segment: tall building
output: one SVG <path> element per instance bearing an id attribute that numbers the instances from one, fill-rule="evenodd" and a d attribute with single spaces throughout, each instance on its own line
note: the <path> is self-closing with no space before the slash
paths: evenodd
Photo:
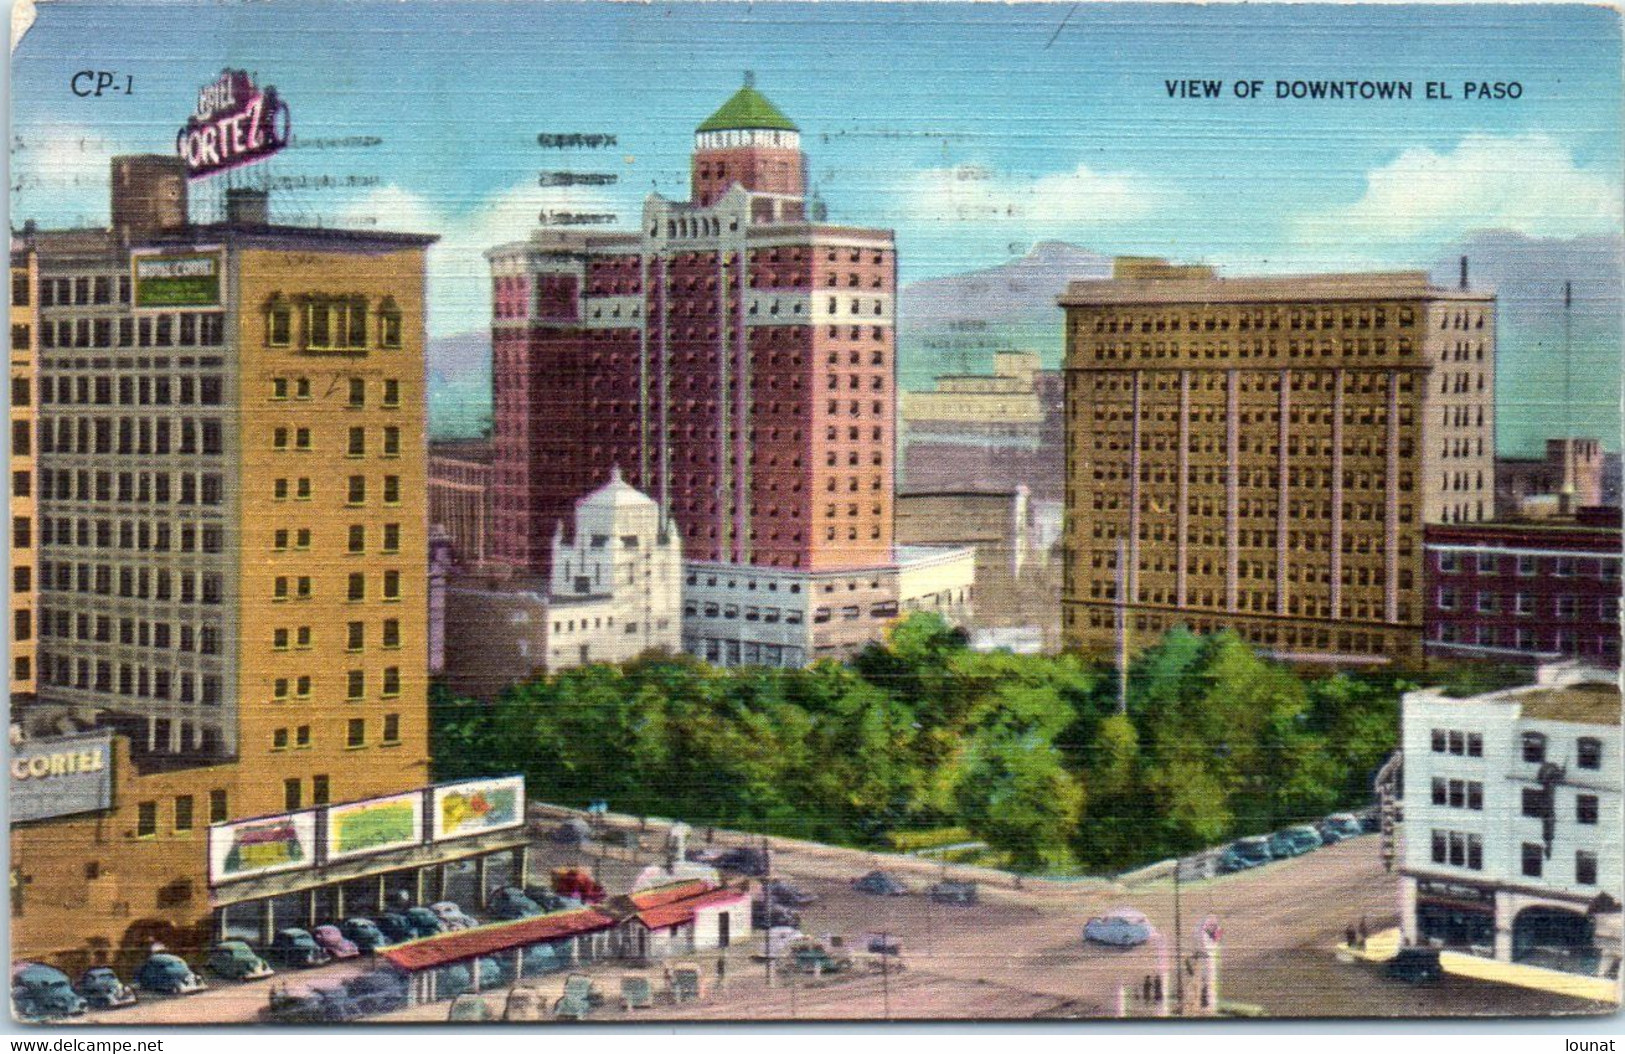
<path id="1" fill-rule="evenodd" d="M 1600 440 L 1593 438 L 1553 438 L 1547 440 L 1544 458 L 1496 458 L 1496 518 L 1503 519 L 1571 515 L 1579 508 L 1604 505 L 1605 457 Z"/>
<path id="2" fill-rule="evenodd" d="M 1603 977 L 1617 981 L 1621 949 L 1621 708 L 1617 674 L 1570 663 L 1541 668 L 1535 685 L 1458 699 L 1433 689 L 1406 693 L 1401 712 L 1405 814 L 1401 876 L 1401 925 L 1405 943 Z"/>
<path id="3" fill-rule="evenodd" d="M 38 269 L 38 700 L 14 716 L 22 740 L 11 774 L 14 956 L 73 965 L 139 957 L 154 939 L 189 955 L 217 934 L 248 935 L 377 907 L 389 881 L 415 883 L 453 856 L 519 850 L 499 837 L 480 842 L 426 841 L 423 817 L 448 792 L 428 784 L 428 565 L 425 514 L 425 253 L 434 236 L 275 225 L 264 192 L 229 190 L 224 221 L 190 223 L 185 168 L 174 157 L 119 158 L 112 161 L 112 227 L 34 232 Z"/>
<path id="4" fill-rule="evenodd" d="M 10 635 L 10 695 L 17 706 L 35 692 L 35 588 L 37 565 L 37 525 L 35 492 L 35 464 L 37 371 L 33 339 L 37 329 L 38 259 L 25 234 L 22 244 L 13 248 L 11 255 L 10 401 L 11 438 L 10 451 L 11 538 Z"/>
<path id="5" fill-rule="evenodd" d="M 1494 296 L 1465 288 L 1448 289 L 1431 286 L 1423 272 L 1224 279 L 1209 271 L 1137 261 L 1106 281 L 1073 282 L 1060 302 L 1066 310 L 1067 539 L 1062 632 L 1069 645 L 1103 653 L 1113 647 L 1120 613 L 1134 647 L 1179 623 L 1200 631 L 1229 627 L 1267 651 L 1302 661 L 1372 662 L 1420 655 L 1424 525 L 1477 522 L 1494 512 Z"/>
<path id="6" fill-rule="evenodd" d="M 1617 668 L 1620 662 L 1621 554 L 1621 520 L 1618 508 L 1582 508 L 1574 518 L 1430 526 L 1426 530 L 1426 651 L 1430 657 L 1530 664 L 1576 659 L 1594 667 Z"/>
<path id="7" fill-rule="evenodd" d="M 445 530 L 459 564 L 466 568 L 481 568 L 488 560 L 492 470 L 490 444 L 482 440 L 443 440 L 430 443 L 428 462 L 429 523 Z"/>
<path id="8" fill-rule="evenodd" d="M 686 633 L 691 650 L 744 654 L 770 642 L 783 663 L 849 652 L 852 640 L 874 639 L 896 610 L 897 596 L 876 583 L 898 564 L 892 536 L 895 344 L 895 251 L 891 232 L 821 223 L 805 192 L 805 162 L 796 125 L 748 83 L 695 131 L 690 201 L 648 196 L 638 231 L 611 234 L 551 229 L 487 252 L 493 275 L 494 498 L 492 544 L 494 560 L 546 575 L 551 570 L 551 538 L 577 499 L 621 470 L 629 484 L 652 496 L 677 527 L 695 579 L 709 579 L 750 568 L 803 600 L 813 592 L 808 575 L 829 577 L 831 589 L 862 594 L 859 633 L 814 632 L 807 604 L 793 642 L 740 623 Z"/>

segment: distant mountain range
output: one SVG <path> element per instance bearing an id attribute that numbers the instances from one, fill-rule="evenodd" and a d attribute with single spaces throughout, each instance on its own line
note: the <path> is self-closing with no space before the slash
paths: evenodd
<path id="1" fill-rule="evenodd" d="M 1429 268 L 1435 283 L 1453 288 L 1459 280 L 1459 256 L 1468 256 L 1470 286 L 1498 293 L 1498 448 L 1504 453 L 1535 453 L 1546 437 L 1564 431 L 1600 436 L 1611 450 L 1620 446 L 1621 262 L 1625 244 L 1619 237 L 1535 239 L 1507 231 L 1474 233 Z M 907 284 L 899 293 L 899 383 L 904 390 L 928 389 L 937 374 L 986 371 L 996 350 L 1015 347 L 1038 351 L 1047 365 L 1058 366 L 1062 352 L 1060 314 L 1055 302 L 1070 280 L 1110 278 L 1112 258 L 1065 242 L 1039 242 L 1028 254 L 999 266 Z M 488 424 L 490 412 L 490 346 L 486 332 L 467 332 L 430 340 L 430 425 L 435 436 L 475 436 Z M 1574 299 L 1569 338 L 1573 351 L 1565 393 L 1563 281 L 1572 280 Z"/>

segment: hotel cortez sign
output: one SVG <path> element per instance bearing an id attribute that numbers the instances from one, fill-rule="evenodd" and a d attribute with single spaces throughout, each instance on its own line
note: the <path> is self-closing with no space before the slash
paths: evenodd
<path id="1" fill-rule="evenodd" d="M 112 748 L 110 731 L 85 736 L 65 737 L 27 741 L 12 748 L 10 763 L 11 778 L 9 803 L 12 822 L 17 823 L 109 809 L 112 805 Z"/>
<path id="2" fill-rule="evenodd" d="M 226 69 L 215 82 L 200 89 L 196 109 L 177 134 L 176 147 L 187 168 L 189 179 L 199 179 L 269 158 L 288 144 L 290 123 L 287 106 L 278 97 L 274 86 L 259 90 L 247 71 Z"/>

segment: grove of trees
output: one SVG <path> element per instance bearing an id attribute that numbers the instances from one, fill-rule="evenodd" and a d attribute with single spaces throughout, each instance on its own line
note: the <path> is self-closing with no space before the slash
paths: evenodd
<path id="1" fill-rule="evenodd" d="M 1399 696 L 1417 682 L 1400 672 L 1306 676 L 1260 657 L 1231 633 L 1201 638 L 1178 628 L 1131 664 L 1126 712 L 1118 713 L 1116 671 L 1075 657 L 971 652 L 963 635 L 933 615 L 914 615 L 847 665 L 824 661 L 806 669 L 717 668 L 687 657 L 652 654 L 620 666 L 594 665 L 515 685 L 493 703 L 458 698 L 437 687 L 430 702 L 436 780 L 515 772 L 526 775 L 530 796 L 573 806 L 604 799 L 616 811 L 864 847 L 881 847 L 899 833 L 952 827 L 988 843 L 1008 866 L 1024 870 L 1112 871 L 1370 803 L 1370 778 L 1398 741 Z"/>

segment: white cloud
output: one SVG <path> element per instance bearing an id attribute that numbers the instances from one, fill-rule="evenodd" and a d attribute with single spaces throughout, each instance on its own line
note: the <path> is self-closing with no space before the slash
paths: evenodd
<path id="1" fill-rule="evenodd" d="M 1062 231 L 1110 225 L 1147 216 L 1169 195 L 1144 179 L 1128 173 L 1100 173 L 1080 163 L 1074 170 L 1034 176 L 998 172 L 973 164 L 914 172 L 904 189 L 903 214 L 921 223 L 967 223 L 995 225 L 1012 229 Z"/>
<path id="2" fill-rule="evenodd" d="M 1610 175 L 1577 166 L 1571 152 L 1548 134 L 1531 134 L 1506 137 L 1471 135 L 1461 140 L 1452 150 L 1442 153 L 1423 147 L 1408 148 L 1389 163 L 1367 173 L 1365 195 L 1344 208 L 1298 217 L 1294 225 L 1298 239 L 1310 243 L 1404 242 L 1455 237 L 1473 230 L 1505 229 L 1537 237 L 1566 237 L 1617 230 L 1621 223 L 1621 184 Z"/>
<path id="3" fill-rule="evenodd" d="M 100 226 L 109 222 L 108 188 L 111 158 L 131 151 L 102 131 L 79 125 L 62 124 L 39 130 L 16 129 L 9 170 L 14 206 L 14 226 L 33 218 L 42 228 Z"/>
<path id="4" fill-rule="evenodd" d="M 489 266 L 482 253 L 497 245 L 526 239 L 539 225 L 542 212 L 625 213 L 619 203 L 581 187 L 542 188 L 532 184 L 511 187 L 486 197 L 472 208 L 454 212 L 443 209 L 426 196 L 391 185 L 377 188 L 341 207 L 337 217 L 338 226 L 438 234 L 441 240 L 429 250 L 428 281 L 431 334 L 437 335 L 486 328 L 489 324 Z M 632 218 L 623 214 L 619 227 Z"/>

